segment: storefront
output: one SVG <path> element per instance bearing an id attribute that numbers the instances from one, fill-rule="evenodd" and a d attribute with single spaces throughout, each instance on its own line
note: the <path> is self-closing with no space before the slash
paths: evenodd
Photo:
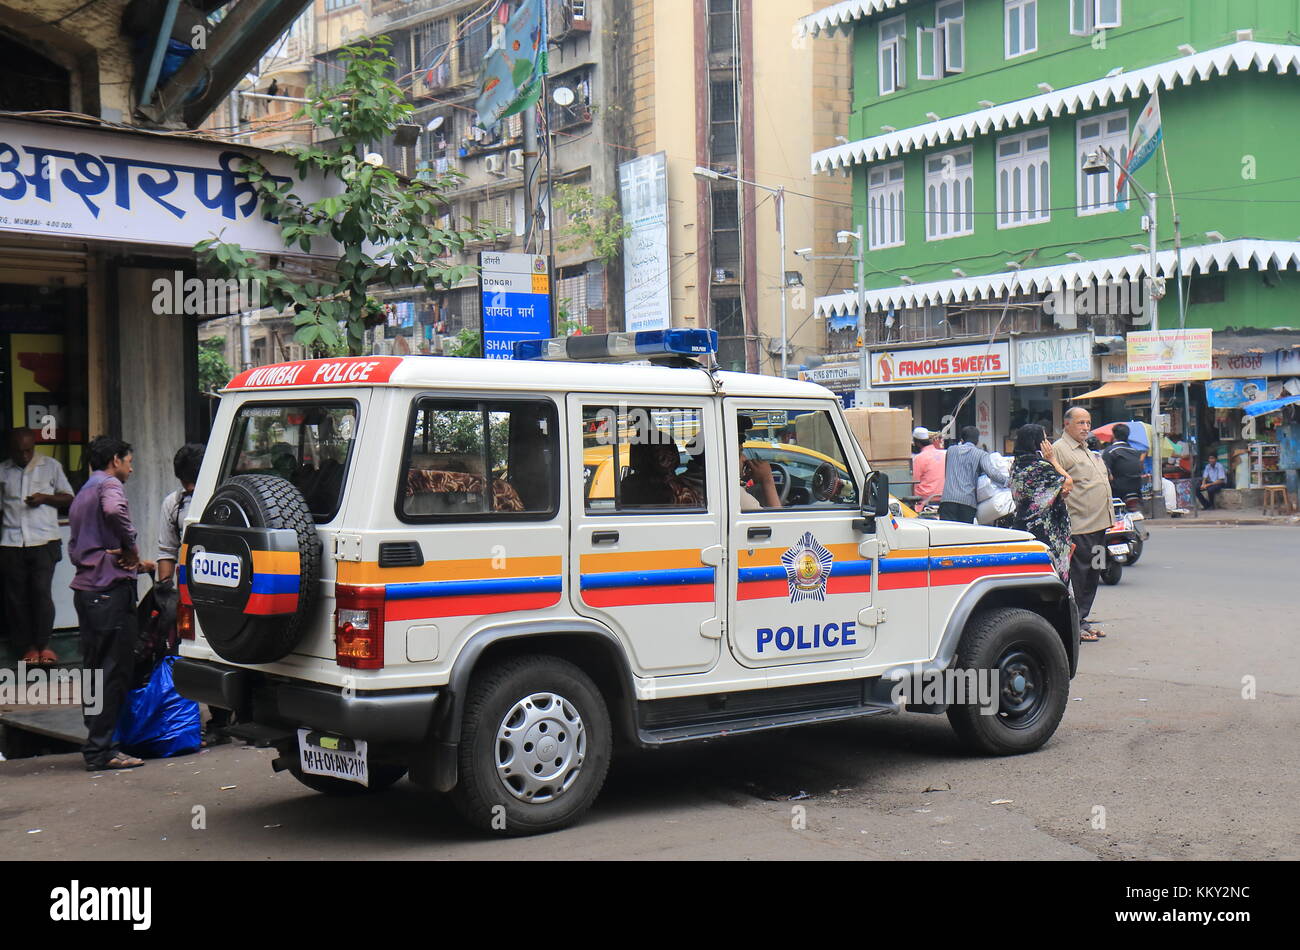
<path id="1" fill-rule="evenodd" d="M 1005 340 L 930 347 L 874 350 L 869 354 L 871 390 L 888 392 L 891 407 L 911 408 L 914 424 L 933 430 L 945 428 L 955 434 L 968 424 L 979 428 L 981 446 L 991 451 L 1003 451 L 1010 430 L 1012 369 L 1011 343 Z"/>
<path id="2" fill-rule="evenodd" d="M 240 154 L 222 143 L 156 133 L 88 128 L 82 123 L 0 117 L 0 407 L 5 423 L 0 439 L 12 428 L 27 427 L 36 432 L 38 450 L 59 460 L 75 489 L 88 477 L 83 452 L 88 440 L 103 433 L 117 435 L 133 445 L 136 471 L 126 487 L 144 554 L 153 558 L 161 498 L 176 486 L 170 460 L 182 443 L 205 439 L 196 378 L 195 319 L 237 309 L 220 280 L 214 292 L 198 279 L 193 244 L 218 234 L 253 251 L 284 254 L 278 227 L 258 213 L 254 193 L 237 171 Z M 56 627 L 76 625 L 70 594 L 71 566 L 66 555 L 55 576 Z M 293 182 L 291 165 L 270 163 L 273 171 Z"/>

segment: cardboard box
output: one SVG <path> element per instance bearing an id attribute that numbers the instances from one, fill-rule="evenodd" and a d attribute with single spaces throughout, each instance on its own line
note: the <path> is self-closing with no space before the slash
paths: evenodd
<path id="1" fill-rule="evenodd" d="M 832 458 L 837 458 L 840 454 L 837 447 L 837 441 L 826 413 L 822 412 L 810 412 L 796 417 L 795 422 L 797 442 L 799 446 L 819 452 Z"/>
<path id="2" fill-rule="evenodd" d="M 869 412 L 872 452 L 868 454 L 868 459 L 883 458 L 894 459 L 909 458 L 911 454 L 913 422 L 911 410 L 903 408 L 869 408 L 862 411 Z"/>
<path id="3" fill-rule="evenodd" d="M 865 408 L 852 408 L 844 411 L 845 418 L 856 441 L 861 448 L 865 456 L 869 459 L 873 457 L 870 424 L 870 410 Z"/>

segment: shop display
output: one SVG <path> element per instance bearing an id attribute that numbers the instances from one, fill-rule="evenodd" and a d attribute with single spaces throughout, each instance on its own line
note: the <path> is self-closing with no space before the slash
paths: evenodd
<path id="1" fill-rule="evenodd" d="M 1285 484 L 1285 473 L 1280 467 L 1280 447 L 1275 443 L 1263 443 L 1257 442 L 1250 445 L 1251 472 L 1251 488 L 1260 488 Z"/>

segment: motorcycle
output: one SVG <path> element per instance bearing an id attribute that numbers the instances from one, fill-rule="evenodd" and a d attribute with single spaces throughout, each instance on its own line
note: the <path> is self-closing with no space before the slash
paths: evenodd
<path id="1" fill-rule="evenodd" d="M 1124 499 L 1114 498 L 1112 502 L 1114 524 L 1105 532 L 1106 554 L 1106 565 L 1101 574 L 1101 580 L 1108 585 L 1119 584 L 1125 566 L 1135 565 L 1142 554 L 1144 543 L 1149 534 L 1141 523 L 1143 519 L 1140 511 L 1136 511 Z"/>

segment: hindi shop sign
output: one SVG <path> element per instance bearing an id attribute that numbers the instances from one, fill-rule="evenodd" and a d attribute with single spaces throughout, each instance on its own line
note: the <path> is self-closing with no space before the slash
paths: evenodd
<path id="1" fill-rule="evenodd" d="M 514 359 L 514 343 L 523 340 L 549 338 L 552 332 L 549 263 L 547 256 L 513 253 L 482 252 L 479 256 L 482 306 L 483 356 L 489 359 Z"/>
<path id="2" fill-rule="evenodd" d="M 1040 385 L 1095 380 L 1097 375 L 1092 352 L 1093 342 L 1091 333 L 1081 333 L 1017 339 L 1013 342 L 1014 366 L 1014 377 L 1017 385 Z"/>
<path id="3" fill-rule="evenodd" d="M 1212 374 L 1212 331 L 1207 329 L 1170 330 L 1162 331 L 1132 331 L 1127 336 L 1128 366 L 1129 380 L 1134 382 L 1167 380 L 1173 381 L 1210 379 Z"/>
<path id="4" fill-rule="evenodd" d="M 0 231 L 185 247 L 218 235 L 251 251 L 282 254 L 298 252 L 285 246 L 278 225 L 259 212 L 256 192 L 239 169 L 246 153 L 222 145 L 167 136 L 104 131 L 44 123 L 0 119 Z M 283 157 L 261 154 L 262 161 L 279 181 L 289 184 L 308 203 L 327 194 L 322 180 L 298 181 L 291 162 Z M 312 254 L 333 256 L 337 251 L 334 243 L 317 240 Z"/>
<path id="5" fill-rule="evenodd" d="M 870 357 L 872 389 L 911 389 L 942 388 L 972 384 L 987 385 L 1009 384 L 1011 380 L 1010 343 L 1002 341 L 990 344 L 986 343 L 919 349 L 872 352 Z"/>

